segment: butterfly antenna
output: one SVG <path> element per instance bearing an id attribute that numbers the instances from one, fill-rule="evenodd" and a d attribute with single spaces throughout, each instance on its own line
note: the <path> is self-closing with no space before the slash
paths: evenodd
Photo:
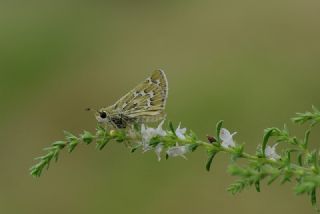
<path id="1" fill-rule="evenodd" d="M 86 108 L 85 111 L 90 111 L 99 112 L 95 109 L 91 108 Z"/>

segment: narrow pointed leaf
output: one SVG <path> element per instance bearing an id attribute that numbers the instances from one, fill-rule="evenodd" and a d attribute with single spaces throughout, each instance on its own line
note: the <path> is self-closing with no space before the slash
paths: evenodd
<path id="1" fill-rule="evenodd" d="M 216 151 L 212 151 L 209 155 L 206 165 L 206 170 L 209 171 L 210 171 L 211 165 L 214 158 L 217 153 Z"/>

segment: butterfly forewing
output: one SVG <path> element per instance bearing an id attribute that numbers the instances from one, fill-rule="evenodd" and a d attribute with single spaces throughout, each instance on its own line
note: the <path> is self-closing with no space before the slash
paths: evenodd
<path id="1" fill-rule="evenodd" d="M 152 75 L 143 82 L 138 85 L 113 105 L 105 109 L 111 117 L 118 117 L 120 116 L 124 118 L 128 121 L 145 122 L 155 122 L 163 118 L 165 115 L 164 111 L 166 102 L 168 95 L 168 84 L 167 79 L 165 73 L 161 70 L 157 70 L 152 73 Z"/>

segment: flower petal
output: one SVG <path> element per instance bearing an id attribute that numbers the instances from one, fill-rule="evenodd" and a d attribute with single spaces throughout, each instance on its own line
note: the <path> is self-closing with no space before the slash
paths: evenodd
<path id="1" fill-rule="evenodd" d="M 233 136 L 237 133 L 235 132 L 232 134 L 230 134 L 229 130 L 228 130 L 224 128 L 223 127 L 220 131 L 219 136 L 222 141 L 221 145 L 226 148 L 233 147 L 235 146 L 235 142 L 233 140 Z"/>
<path id="2" fill-rule="evenodd" d="M 159 162 L 160 160 L 161 162 L 161 153 L 163 149 L 163 145 L 164 144 L 160 143 L 155 147 L 155 152 L 157 156 Z"/>
<path id="3" fill-rule="evenodd" d="M 166 153 L 167 153 L 169 157 L 175 157 L 180 156 L 186 159 L 187 158 L 183 155 L 189 152 L 189 146 L 187 145 L 183 145 L 185 146 L 175 146 L 168 149 Z"/>
<path id="4" fill-rule="evenodd" d="M 278 160 L 282 157 L 281 156 L 277 154 L 276 150 L 276 146 L 279 144 L 276 144 L 272 146 L 272 147 L 268 145 L 267 146 L 265 150 L 265 154 L 268 159 L 274 160 Z"/>
<path id="5" fill-rule="evenodd" d="M 166 131 L 162 129 L 163 123 L 164 125 L 165 120 L 163 120 L 158 126 L 156 130 L 156 133 L 160 136 L 166 136 L 167 135 Z"/>
<path id="6" fill-rule="evenodd" d="M 184 140 L 186 139 L 185 134 L 187 129 L 185 128 L 180 128 L 181 126 L 181 122 L 175 132 L 176 135 L 179 139 Z"/>

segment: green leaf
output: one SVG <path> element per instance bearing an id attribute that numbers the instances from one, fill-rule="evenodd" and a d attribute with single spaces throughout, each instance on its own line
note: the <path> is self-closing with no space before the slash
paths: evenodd
<path id="1" fill-rule="evenodd" d="M 311 124 L 311 126 L 313 126 L 320 122 L 320 113 L 318 109 L 313 106 L 313 108 L 312 106 L 313 112 L 298 113 L 296 114 L 297 116 L 293 118 L 292 117 L 293 122 L 301 124 L 303 124 L 307 122 L 310 122 Z"/>
<path id="2" fill-rule="evenodd" d="M 78 140 L 78 138 L 74 135 L 71 133 L 67 131 L 64 131 L 65 137 L 67 140 L 68 141 Z"/>
<path id="3" fill-rule="evenodd" d="M 295 145 L 299 145 L 300 144 L 298 139 L 295 137 L 294 136 L 291 140 L 292 144 Z M 290 142 L 290 139 L 289 140 Z"/>
<path id="4" fill-rule="evenodd" d="M 305 150 L 308 146 L 309 138 L 311 131 L 309 128 L 305 133 L 303 144 L 303 148 L 305 148 Z"/>
<path id="5" fill-rule="evenodd" d="M 260 185 L 260 181 L 256 181 L 255 183 L 255 187 L 257 192 L 261 192 Z"/>
<path id="6" fill-rule="evenodd" d="M 92 143 L 92 142 L 94 138 L 94 137 L 90 132 L 86 131 L 84 131 L 84 132 L 81 136 L 82 141 L 88 145 L 88 144 Z"/>
<path id="7" fill-rule="evenodd" d="M 132 148 L 131 148 L 130 152 L 133 153 L 141 146 L 137 146 Z"/>
<path id="8" fill-rule="evenodd" d="M 110 140 L 111 138 L 111 137 L 107 131 L 107 130 L 100 126 L 97 127 L 96 138 L 96 147 L 98 150 L 102 150 Z"/>
<path id="9" fill-rule="evenodd" d="M 299 166 L 303 166 L 303 153 L 299 153 L 297 157 L 298 162 Z"/>
<path id="10" fill-rule="evenodd" d="M 262 149 L 262 153 L 263 157 L 265 157 L 265 153 L 266 147 L 270 137 L 271 137 L 274 131 L 274 128 L 267 128 L 269 129 L 265 129 L 264 135 L 263 138 Z"/>
<path id="11" fill-rule="evenodd" d="M 217 122 L 216 127 L 216 133 L 218 140 L 219 143 L 221 141 L 220 136 L 220 131 L 222 127 L 224 121 L 222 120 L 221 120 Z"/>
<path id="12" fill-rule="evenodd" d="M 310 196 L 311 202 L 314 207 L 316 207 L 317 200 L 316 195 L 316 188 L 313 188 L 313 189 L 310 194 Z"/>
<path id="13" fill-rule="evenodd" d="M 125 141 L 126 139 L 126 135 L 125 131 L 121 130 L 117 130 L 114 135 L 110 136 L 111 138 L 109 139 L 114 139 L 116 142 L 121 143 Z"/>
<path id="14" fill-rule="evenodd" d="M 314 169 L 315 173 L 318 173 L 319 171 L 319 167 L 318 154 L 318 150 L 316 150 L 312 152 L 313 158 L 313 165 L 315 169 L 315 171 Z"/>
<path id="15" fill-rule="evenodd" d="M 75 140 L 74 140 L 72 141 L 71 141 L 67 144 L 68 148 L 68 152 L 70 153 L 75 149 L 79 142 Z"/>
<path id="16" fill-rule="evenodd" d="M 270 179 L 267 184 L 270 185 L 280 176 L 280 173 L 279 173 L 272 175 L 270 178 Z"/>
<path id="17" fill-rule="evenodd" d="M 295 151 L 293 150 L 290 150 L 286 151 L 286 156 L 285 156 L 287 164 L 290 164 L 291 162 L 291 152 Z"/>
<path id="18" fill-rule="evenodd" d="M 295 192 L 297 195 L 301 195 L 302 194 L 311 192 L 315 187 L 315 184 L 312 182 L 308 181 L 304 181 L 300 183 L 295 187 Z"/>
<path id="19" fill-rule="evenodd" d="M 190 136 L 193 141 L 199 140 L 198 139 L 198 137 L 194 131 L 190 130 L 189 136 Z"/>
<path id="20" fill-rule="evenodd" d="M 209 155 L 206 165 L 206 170 L 209 171 L 210 171 L 211 165 L 214 158 L 218 152 L 216 151 L 211 151 L 209 154 Z"/>
<path id="21" fill-rule="evenodd" d="M 291 182 L 291 179 L 293 175 L 293 172 L 289 169 L 288 168 L 284 170 L 284 174 L 282 179 L 280 183 L 283 184 L 285 184 L 287 182 Z"/>
<path id="22" fill-rule="evenodd" d="M 161 142 L 161 138 L 160 140 L 161 137 L 160 136 L 156 136 L 152 138 L 151 137 L 149 144 L 150 146 L 155 147 Z"/>
<path id="23" fill-rule="evenodd" d="M 61 148 L 65 147 L 66 143 L 65 141 L 57 141 L 51 144 L 54 146 L 59 146 L 57 147 Z"/>
<path id="24" fill-rule="evenodd" d="M 107 135 L 108 135 L 107 130 L 106 130 L 101 126 L 97 126 L 96 131 L 96 137 L 98 138 L 99 137 L 103 137 Z"/>
<path id="25" fill-rule="evenodd" d="M 286 184 L 284 183 L 289 182 L 290 184 L 291 180 L 290 177 L 283 177 L 280 183 L 282 184 Z"/>
<path id="26" fill-rule="evenodd" d="M 53 158 L 54 156 L 55 162 L 57 162 L 59 158 L 59 154 L 60 150 L 56 150 L 54 153 Z"/>
<path id="27" fill-rule="evenodd" d="M 239 180 L 229 186 L 227 190 L 229 192 L 231 192 L 231 194 L 235 195 L 235 194 L 240 192 L 249 185 L 247 181 L 243 179 L 244 180 Z"/>
<path id="28" fill-rule="evenodd" d="M 98 150 L 102 150 L 110 140 L 110 136 L 106 136 L 103 138 L 97 139 L 96 146 L 98 149 Z"/>
<path id="29" fill-rule="evenodd" d="M 195 143 L 191 144 L 189 146 L 190 151 L 193 152 L 198 148 L 199 144 Z"/>
<path id="30" fill-rule="evenodd" d="M 170 120 L 169 125 L 169 127 L 172 133 L 176 136 L 175 130 L 172 122 Z"/>
<path id="31" fill-rule="evenodd" d="M 238 145 L 235 145 L 237 146 L 233 147 L 233 151 L 234 151 L 231 157 L 231 159 L 234 163 L 238 158 L 242 157 L 244 150 L 244 145 L 240 145 L 242 144 Z"/>

